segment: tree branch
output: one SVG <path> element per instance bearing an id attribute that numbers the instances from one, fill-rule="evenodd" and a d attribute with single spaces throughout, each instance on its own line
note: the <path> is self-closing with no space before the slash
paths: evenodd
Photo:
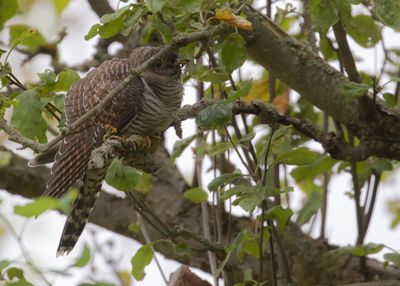
<path id="1" fill-rule="evenodd" d="M 400 158 L 400 116 L 398 111 L 386 107 L 368 97 L 364 99 L 371 108 L 369 118 L 365 117 L 363 111 L 358 107 L 357 100 L 344 95 L 343 86 L 349 82 L 347 78 L 324 61 L 302 43 L 290 37 L 268 18 L 248 6 L 244 6 L 242 10 L 252 24 L 253 28 L 252 32 L 241 32 L 247 41 L 247 52 L 257 62 L 289 86 L 314 105 L 324 111 L 335 120 L 344 124 L 360 139 L 362 143 L 368 145 L 367 149 L 372 150 L 372 155 L 390 158 Z M 360 150 L 361 154 L 365 150 Z"/>
<path id="2" fill-rule="evenodd" d="M 354 147 L 343 140 L 342 137 L 338 136 L 333 132 L 325 132 L 313 123 L 310 121 L 303 120 L 280 113 L 274 106 L 268 103 L 260 101 L 247 102 L 245 101 L 236 101 L 233 107 L 233 114 L 251 114 L 259 116 L 263 123 L 272 124 L 278 123 L 286 126 L 290 125 L 300 132 L 312 139 L 320 143 L 331 156 L 336 159 L 351 161 L 361 161 L 366 159 L 372 155 L 378 154 L 381 150 L 375 150 L 375 146 L 369 146 L 364 144 Z M 175 120 L 173 124 L 174 125 L 181 121 L 194 117 L 196 114 L 211 104 L 215 103 L 215 100 L 211 100 L 207 101 L 200 101 L 196 104 L 183 106 L 178 112 Z"/>

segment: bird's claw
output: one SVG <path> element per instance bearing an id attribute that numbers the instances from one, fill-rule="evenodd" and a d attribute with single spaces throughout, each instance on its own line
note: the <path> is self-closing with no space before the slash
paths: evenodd
<path id="1" fill-rule="evenodd" d="M 115 136 L 117 133 L 118 132 L 117 128 L 109 124 L 104 124 L 105 133 L 103 137 L 103 141 L 105 141 L 113 136 Z"/>

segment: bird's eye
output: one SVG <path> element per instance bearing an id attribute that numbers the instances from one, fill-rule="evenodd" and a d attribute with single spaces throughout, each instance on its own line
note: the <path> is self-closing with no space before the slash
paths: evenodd
<path id="1" fill-rule="evenodd" d="M 156 68 L 161 68 L 162 67 L 162 63 L 160 62 L 156 62 L 155 65 Z"/>

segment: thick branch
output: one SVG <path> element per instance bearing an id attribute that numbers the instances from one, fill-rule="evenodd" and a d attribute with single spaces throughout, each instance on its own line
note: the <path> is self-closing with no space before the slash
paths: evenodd
<path id="1" fill-rule="evenodd" d="M 15 128 L 11 125 L 5 120 L 1 118 L 0 119 L 0 129 L 4 130 L 8 135 L 9 136 L 9 140 L 16 142 L 20 144 L 25 148 L 30 148 L 38 153 L 40 149 L 39 150 L 40 145 L 35 141 L 25 137 Z"/>
<path id="2" fill-rule="evenodd" d="M 388 110 L 368 97 L 364 98 L 370 112 L 368 118 L 364 117 L 364 112 L 358 107 L 357 100 L 343 95 L 343 86 L 350 81 L 339 72 L 325 62 L 302 43 L 290 37 L 270 20 L 248 6 L 244 6 L 242 10 L 253 25 L 252 33 L 242 32 L 247 41 L 247 49 L 250 56 L 306 99 L 314 105 L 324 111 L 335 120 L 344 124 L 366 144 L 373 149 L 372 155 L 390 158 L 400 158 L 400 117 L 397 111 Z"/>
<path id="3" fill-rule="evenodd" d="M 361 161 L 366 159 L 374 153 L 373 145 L 370 147 L 364 144 L 354 147 L 347 143 L 333 132 L 325 132 L 313 123 L 310 121 L 303 120 L 280 113 L 274 106 L 268 103 L 260 101 L 251 102 L 241 101 L 236 101 L 233 107 L 233 114 L 251 114 L 259 116 L 262 123 L 273 124 L 278 123 L 286 126 L 291 125 L 298 131 L 320 143 L 331 156 L 336 159 L 351 161 Z M 195 116 L 199 112 L 211 104 L 215 103 L 217 101 L 201 101 L 193 105 L 184 106 L 179 110 L 175 124 L 180 121 L 182 121 Z"/>

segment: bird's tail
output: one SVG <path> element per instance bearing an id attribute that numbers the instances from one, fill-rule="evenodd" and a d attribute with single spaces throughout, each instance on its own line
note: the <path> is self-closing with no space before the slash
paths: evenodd
<path id="1" fill-rule="evenodd" d="M 83 180 L 83 184 L 80 188 L 78 196 L 74 202 L 66 220 L 57 251 L 57 257 L 69 253 L 74 247 L 84 229 L 95 202 L 100 193 L 102 182 L 105 176 L 107 169 L 107 167 L 101 169 L 87 170 L 87 171 Z"/>

